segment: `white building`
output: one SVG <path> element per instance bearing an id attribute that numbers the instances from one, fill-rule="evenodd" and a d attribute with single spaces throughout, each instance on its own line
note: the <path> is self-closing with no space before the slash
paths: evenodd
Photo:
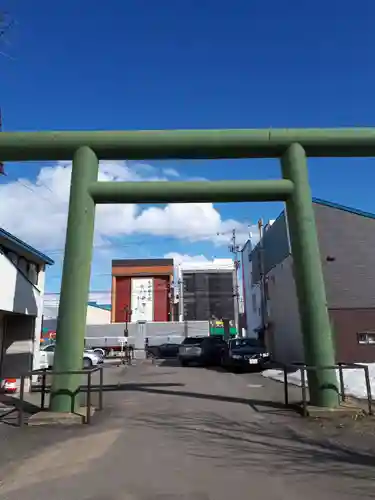
<path id="1" fill-rule="evenodd" d="M 45 275 L 45 267 L 54 263 L 50 258 L 4 230 L 0 228 L 0 273 L 1 277 L 0 300 L 0 379 L 9 378 L 19 378 L 21 374 L 39 368 L 39 352 L 42 321 Z"/>
<path id="2" fill-rule="evenodd" d="M 262 327 L 262 294 L 260 282 L 254 282 L 253 277 L 253 269 L 252 254 L 254 247 L 250 238 L 245 244 L 241 252 L 242 277 L 243 295 L 245 319 L 246 323 L 247 336 L 256 336 L 256 332 Z M 264 227 L 264 233 L 274 224 L 275 220 L 270 220 Z"/>
<path id="3" fill-rule="evenodd" d="M 111 320 L 111 306 L 108 304 L 99 304 L 94 301 L 89 301 L 87 306 L 86 325 L 99 325 L 110 324 Z M 43 328 L 55 331 L 57 322 L 59 302 L 59 294 L 45 294 L 43 316 Z"/>
<path id="4" fill-rule="evenodd" d="M 261 308 L 261 290 L 259 284 L 252 284 L 252 267 L 251 254 L 253 247 L 250 239 L 248 240 L 241 252 L 242 279 L 243 295 L 244 309 L 246 329 L 246 335 L 249 337 L 256 337 L 256 331 L 260 328 L 262 323 Z"/>

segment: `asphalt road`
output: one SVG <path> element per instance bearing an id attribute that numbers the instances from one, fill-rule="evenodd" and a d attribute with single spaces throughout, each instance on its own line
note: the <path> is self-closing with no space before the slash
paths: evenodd
<path id="1" fill-rule="evenodd" d="M 127 368 L 108 366 L 105 371 L 105 411 L 97 415 L 92 426 L 68 428 L 14 428 L 0 424 L 0 500 L 39 500 L 46 497 L 55 500 L 179 500 L 232 500 L 252 498 L 262 500 L 311 500 L 337 500 L 374 498 L 375 461 L 374 457 L 375 441 L 372 422 L 322 422 L 308 421 L 285 410 L 282 405 L 282 385 L 255 374 L 235 375 L 221 371 L 173 366 L 159 366 L 138 362 L 137 366 Z"/>

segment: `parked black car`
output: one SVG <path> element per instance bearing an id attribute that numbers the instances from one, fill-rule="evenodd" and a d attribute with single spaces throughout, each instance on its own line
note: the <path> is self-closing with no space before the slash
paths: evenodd
<path id="1" fill-rule="evenodd" d="M 209 337 L 188 337 L 184 339 L 179 349 L 178 357 L 181 365 L 184 366 L 188 366 L 189 364 L 194 363 L 204 366 L 211 366 L 220 365 L 222 354 L 226 346 L 226 342 L 220 336 L 211 336 Z"/>
<path id="2" fill-rule="evenodd" d="M 160 359 L 173 358 L 177 358 L 178 356 L 180 344 L 170 343 L 165 343 L 160 345 L 154 346 L 146 346 L 146 353 L 147 357 L 153 356 Z"/>
<path id="3" fill-rule="evenodd" d="M 231 339 L 222 353 L 222 367 L 233 370 L 239 370 L 243 371 L 249 369 L 263 369 L 266 362 L 270 362 L 270 355 L 257 339 L 245 338 Z"/>

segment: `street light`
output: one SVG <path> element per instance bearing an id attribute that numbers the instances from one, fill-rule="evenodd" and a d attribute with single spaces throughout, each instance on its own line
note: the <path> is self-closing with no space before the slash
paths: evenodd
<path id="1" fill-rule="evenodd" d="M 129 306 L 126 305 L 124 309 L 125 323 L 124 337 L 128 337 L 128 323 L 131 319 L 132 312 L 133 311 L 129 310 Z"/>

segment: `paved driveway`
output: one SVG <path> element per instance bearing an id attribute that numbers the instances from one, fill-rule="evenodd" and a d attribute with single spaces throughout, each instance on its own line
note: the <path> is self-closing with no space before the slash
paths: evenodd
<path id="1" fill-rule="evenodd" d="M 218 371 L 174 366 L 153 366 L 147 362 L 128 368 L 107 367 L 105 379 L 108 387 L 105 397 L 106 408 L 91 427 L 54 429 L 30 428 L 20 429 L 0 426 L 0 500 L 36 500 L 42 498 L 80 500 L 152 500 L 193 499 L 232 500 L 252 498 L 261 500 L 310 499 L 328 500 L 365 499 L 374 497 L 375 462 L 374 458 L 375 442 L 371 424 L 367 423 L 364 432 L 358 422 L 325 423 L 307 421 L 285 411 L 282 406 L 282 386 L 257 374 L 237 375 Z"/>

